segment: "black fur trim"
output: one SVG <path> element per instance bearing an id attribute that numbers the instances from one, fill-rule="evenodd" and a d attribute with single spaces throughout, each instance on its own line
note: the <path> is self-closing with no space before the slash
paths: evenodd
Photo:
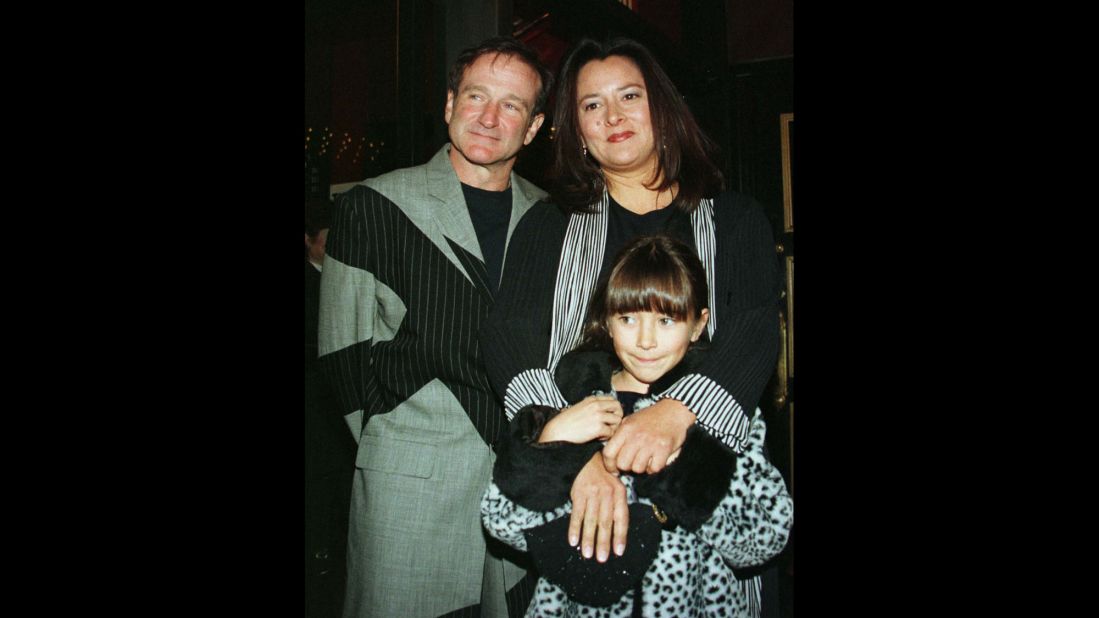
<path id="1" fill-rule="evenodd" d="M 611 352 L 600 350 L 576 350 L 567 354 L 561 359 L 555 372 L 555 380 L 564 398 L 571 406 L 597 391 L 608 393 L 612 390 L 610 382 L 613 371 L 620 367 L 617 359 Z"/>
<path id="2" fill-rule="evenodd" d="M 640 496 L 648 498 L 669 516 L 669 520 L 692 532 L 708 520 L 726 494 L 736 467 L 736 454 L 697 425 L 688 428 L 686 439 L 679 456 L 673 463 L 657 474 L 636 476 L 634 486 Z"/>
<path id="3" fill-rule="evenodd" d="M 582 444 L 563 442 L 537 443 L 537 439 L 546 422 L 559 411 L 546 406 L 530 405 L 520 410 L 509 425 L 507 435 L 497 444 L 497 457 L 493 470 L 493 480 L 505 496 L 523 507 L 540 512 L 550 511 L 568 501 L 571 488 L 577 474 L 602 447 L 602 443 L 598 441 Z"/>

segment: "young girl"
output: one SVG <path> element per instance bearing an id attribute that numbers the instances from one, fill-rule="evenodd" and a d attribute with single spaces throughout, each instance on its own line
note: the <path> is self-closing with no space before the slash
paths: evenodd
<path id="1" fill-rule="evenodd" d="M 664 235 L 635 239 L 619 254 L 605 283 L 594 293 L 582 345 L 561 359 L 554 377 L 570 406 L 560 411 L 543 406 L 528 405 L 516 415 L 498 448 L 493 480 L 482 502 L 483 523 L 490 535 L 522 551 L 529 551 L 541 575 L 526 616 L 759 616 L 758 578 L 739 580 L 733 570 L 761 564 L 781 551 L 787 542 L 793 516 L 792 500 L 780 475 L 763 454 L 765 426 L 757 410 L 749 430 L 749 448 L 737 455 L 696 425 L 661 473 L 621 475 L 630 505 L 627 551 L 620 557 L 612 553 L 606 563 L 583 558 L 575 547 L 569 547 L 566 532 L 570 511 L 569 492 L 574 477 L 621 422 L 622 416 L 656 403 L 648 394 L 658 392 L 696 367 L 705 351 L 701 340 L 708 317 L 706 280 L 702 265 L 689 247 Z"/>

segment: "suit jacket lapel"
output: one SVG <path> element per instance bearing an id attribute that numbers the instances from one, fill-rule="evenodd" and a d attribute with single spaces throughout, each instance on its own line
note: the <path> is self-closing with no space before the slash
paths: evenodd
<path id="1" fill-rule="evenodd" d="M 448 241 L 454 254 L 461 262 L 465 268 L 466 273 L 474 287 L 484 298 L 490 304 L 494 299 L 494 295 L 489 284 L 489 279 L 486 266 L 483 261 L 475 257 L 455 242 L 448 239 Z"/>
<path id="2" fill-rule="evenodd" d="M 388 174 L 364 180 L 362 184 L 372 188 L 396 204 L 433 245 L 472 283 L 474 279 L 452 247 L 452 242 L 481 258 L 480 249 L 468 213 L 458 179 L 449 161 L 447 145 L 440 149 L 428 163 L 418 168 L 410 168 L 406 174 Z"/>
<path id="3" fill-rule="evenodd" d="M 420 168 L 422 174 L 402 175 L 397 178 L 390 175 L 364 180 L 362 184 L 369 186 L 398 205 L 405 214 L 471 283 L 481 289 L 478 279 L 484 280 L 486 276 L 471 272 L 471 264 L 477 264 L 483 272 L 484 259 L 477 236 L 468 212 L 460 183 L 449 159 L 450 144 L 447 144 L 438 151 L 429 162 Z M 508 244 L 519 220 L 536 201 L 546 194 L 542 191 L 513 173 L 511 177 L 512 187 L 512 208 L 507 240 Z M 475 257 L 477 261 L 471 262 L 466 255 L 459 257 L 454 246 L 462 248 L 470 256 Z"/>
<path id="4" fill-rule="evenodd" d="M 431 215 L 434 223 L 446 237 L 460 246 L 483 262 L 483 258 L 476 233 L 469 215 L 460 183 L 449 160 L 446 147 L 429 162 L 427 193 L 436 202 L 431 205 Z"/>

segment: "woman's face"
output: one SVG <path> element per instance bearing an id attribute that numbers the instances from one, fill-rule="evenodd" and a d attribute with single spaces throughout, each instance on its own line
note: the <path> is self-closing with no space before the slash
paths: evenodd
<path id="1" fill-rule="evenodd" d="M 610 56 L 604 60 L 593 60 L 582 67 L 578 73 L 577 90 L 578 119 L 583 142 L 588 151 L 603 169 L 618 173 L 642 172 L 651 174 L 657 162 L 656 146 L 650 116 L 648 92 L 641 72 L 631 60 L 622 56 Z"/>

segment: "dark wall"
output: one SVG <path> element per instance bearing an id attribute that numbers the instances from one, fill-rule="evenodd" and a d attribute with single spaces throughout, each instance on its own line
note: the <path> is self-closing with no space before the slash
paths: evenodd
<path id="1" fill-rule="evenodd" d="M 327 149 L 315 140 L 311 158 L 307 155 L 307 171 L 311 161 L 328 184 L 355 181 L 399 167 L 422 162 L 428 141 L 446 139 L 429 120 L 428 109 L 441 117 L 445 96 L 441 72 L 443 47 L 439 46 L 445 3 L 426 0 L 367 0 L 307 0 L 305 7 L 305 130 L 313 129 L 314 140 L 327 138 Z"/>
<path id="2" fill-rule="evenodd" d="M 727 185 L 754 197 L 763 204 L 777 236 L 783 231 L 783 193 L 781 159 L 781 137 L 780 114 L 793 112 L 793 58 L 784 58 L 736 65 L 729 69 L 730 101 L 727 108 L 730 122 L 730 133 L 728 141 Z"/>
<path id="3" fill-rule="evenodd" d="M 747 62 L 793 56 L 793 0 L 726 0 L 728 53 L 728 65 L 734 65 Z"/>
<path id="4" fill-rule="evenodd" d="M 638 39 L 652 49 L 680 89 L 706 132 L 721 145 L 730 186 L 757 196 L 768 208 L 781 207 L 781 176 L 778 164 L 778 113 L 792 111 L 792 0 L 635 0 L 636 12 L 610 0 L 305 0 L 305 127 L 313 129 L 306 155 L 306 193 L 334 183 L 357 181 L 392 169 L 424 162 L 447 139 L 443 117 L 446 67 L 461 48 L 498 32 L 517 31 L 556 70 L 564 51 L 580 37 L 620 34 Z M 522 154 L 516 171 L 545 187 L 552 158 L 549 121 Z M 744 62 L 775 55 L 786 56 L 775 60 Z"/>

